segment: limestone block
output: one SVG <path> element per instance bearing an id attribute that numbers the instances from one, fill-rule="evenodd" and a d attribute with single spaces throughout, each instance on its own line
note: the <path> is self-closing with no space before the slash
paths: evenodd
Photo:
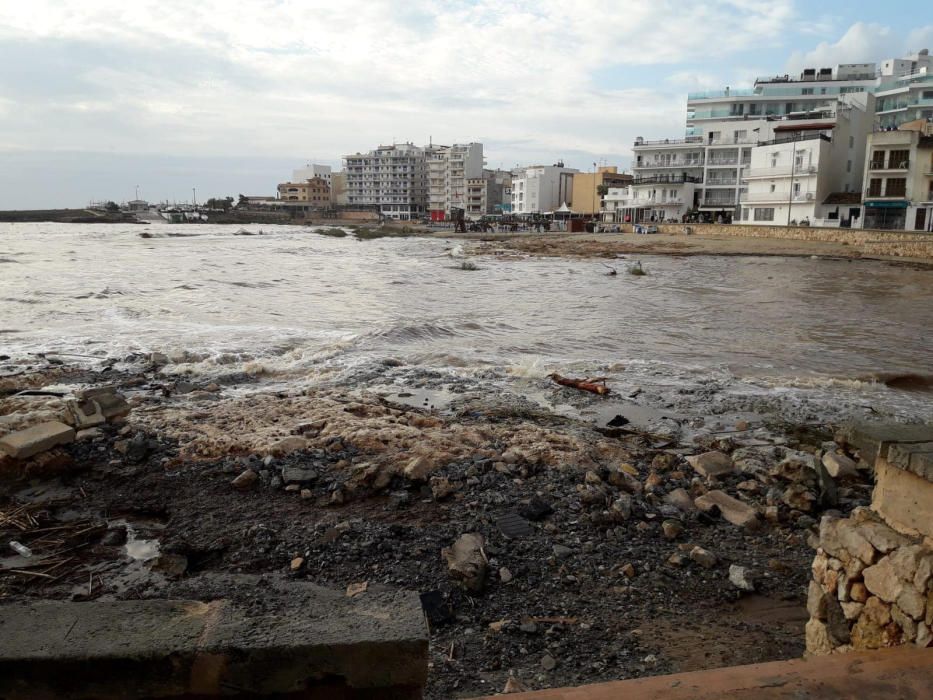
<path id="1" fill-rule="evenodd" d="M 755 509 L 719 490 L 714 490 L 695 499 L 695 504 L 700 510 L 707 511 L 714 506 L 718 507 L 724 519 L 736 526 L 752 530 L 756 529 L 761 525 Z"/>
<path id="2" fill-rule="evenodd" d="M 881 458 L 875 465 L 876 481 L 872 497 L 872 508 L 883 517 L 886 523 L 899 532 L 910 535 L 920 535 L 933 539 L 933 483 L 912 473 L 891 465 Z"/>
<path id="3" fill-rule="evenodd" d="M 48 450 L 57 445 L 73 442 L 75 437 L 75 432 L 73 428 L 61 422 L 52 421 L 36 425 L 26 429 L 7 434 L 0 441 L 0 451 L 16 459 L 24 459 Z"/>
<path id="4" fill-rule="evenodd" d="M 864 569 L 863 578 L 867 589 L 876 596 L 889 603 L 895 602 L 903 590 L 904 584 L 900 578 L 890 556 L 882 558 L 876 565 Z"/>
<path id="5" fill-rule="evenodd" d="M 833 648 L 826 624 L 816 619 L 811 618 L 807 623 L 805 627 L 805 631 L 806 649 L 809 654 L 816 655 L 824 655 L 830 653 Z"/>

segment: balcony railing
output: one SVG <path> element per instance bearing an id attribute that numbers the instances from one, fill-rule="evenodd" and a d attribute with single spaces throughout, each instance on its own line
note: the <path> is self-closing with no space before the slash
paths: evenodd
<path id="1" fill-rule="evenodd" d="M 653 175 L 655 176 L 637 177 L 632 181 L 632 185 L 669 184 L 702 183 L 702 178 L 698 177 L 679 175 Z"/>
<path id="2" fill-rule="evenodd" d="M 739 161 L 737 156 L 733 158 L 710 158 L 707 163 L 708 166 L 724 166 L 737 165 Z"/>
<path id="3" fill-rule="evenodd" d="M 815 200 L 815 192 L 801 192 L 791 195 L 791 192 L 748 192 L 740 194 L 740 202 L 802 202 Z"/>
<path id="4" fill-rule="evenodd" d="M 909 170 L 909 159 L 904 159 L 899 161 L 889 160 L 886 165 L 884 161 L 870 161 L 870 170 Z"/>
<path id="5" fill-rule="evenodd" d="M 695 136 L 682 139 L 671 139 L 651 140 L 637 139 L 634 143 L 635 146 L 670 145 L 679 145 L 700 144 L 704 143 L 702 137 Z"/>
<path id="6" fill-rule="evenodd" d="M 716 179 L 707 179 L 705 184 L 708 186 L 735 186 L 737 183 L 737 178 L 718 178 Z"/>

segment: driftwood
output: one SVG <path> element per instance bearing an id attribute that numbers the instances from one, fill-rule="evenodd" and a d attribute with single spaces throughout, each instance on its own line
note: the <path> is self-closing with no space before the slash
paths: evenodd
<path id="1" fill-rule="evenodd" d="M 576 379 L 564 377 L 556 373 L 548 375 L 555 383 L 600 395 L 607 395 L 610 391 L 606 384 L 606 378 L 592 378 Z"/>

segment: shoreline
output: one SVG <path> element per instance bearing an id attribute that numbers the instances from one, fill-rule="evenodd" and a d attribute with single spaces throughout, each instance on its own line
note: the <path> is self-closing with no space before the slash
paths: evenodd
<path id="1" fill-rule="evenodd" d="M 442 409 L 431 409 L 423 391 L 403 400 L 365 383 L 343 388 L 237 393 L 238 384 L 206 384 L 196 378 L 164 374 L 159 364 L 128 371 L 53 365 L 4 380 L 0 412 L 8 417 L 0 433 L 40 420 L 66 419 L 67 396 L 79 388 L 107 386 L 126 403 L 126 411 L 67 444 L 24 461 L 0 459 L 0 512 L 19 507 L 42 509 L 43 526 L 64 527 L 76 517 L 90 532 L 81 554 L 50 581 L 0 570 L 0 603 L 44 599 L 95 600 L 164 599 L 197 589 L 201 576 L 252 573 L 274 580 L 305 580 L 338 590 L 365 583 L 372 590 L 415 590 L 423 596 L 431 629 L 428 698 L 471 697 L 502 689 L 511 674 L 534 689 L 796 657 L 803 652 L 804 592 L 820 513 L 867 504 L 871 487 L 862 475 L 841 479 L 832 501 L 825 501 L 816 466 L 822 450 L 844 450 L 832 441 L 835 426 L 693 419 L 686 433 L 661 435 L 618 418 L 607 423 L 571 418 L 478 382 L 458 389 Z M 479 580 L 457 579 L 440 552 L 468 532 L 482 535 L 487 566 Z M 556 402 L 596 410 L 606 399 L 541 379 L 535 387 Z M 693 501 L 712 492 L 729 495 L 722 507 L 705 511 Z M 149 559 L 127 556 L 126 539 L 156 549 Z M 45 556 L 41 538 L 4 530 Z M 742 590 L 730 567 L 743 567 L 755 590 Z M 17 390 L 51 388 L 66 396 L 16 395 Z M 523 528 L 509 533 L 501 518 L 512 512 Z M 699 468 L 687 459 L 708 452 L 719 455 Z M 99 573 L 89 589 L 88 569 Z"/>

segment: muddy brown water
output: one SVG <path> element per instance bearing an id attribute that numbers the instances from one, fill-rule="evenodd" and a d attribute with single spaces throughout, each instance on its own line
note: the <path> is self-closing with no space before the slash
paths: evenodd
<path id="1" fill-rule="evenodd" d="M 691 408 L 685 393 L 707 402 L 704 386 L 742 397 L 761 394 L 787 402 L 806 397 L 836 411 L 842 405 L 915 419 L 928 415 L 933 404 L 933 271 L 879 262 L 797 258 L 644 256 L 645 277 L 625 274 L 607 276 L 603 261 L 477 258 L 477 271 L 457 270 L 464 243 L 416 238 L 363 240 L 322 236 L 305 227 L 250 226 L 246 237 L 238 226 L 0 224 L 0 355 L 10 355 L 9 368 L 39 352 L 122 358 L 134 353 L 166 352 L 174 359 L 168 371 L 209 377 L 240 372 L 293 383 L 354 382 L 359 371 L 391 357 L 410 367 L 472 378 L 492 370 L 511 383 L 540 378 L 557 369 L 568 374 L 608 374 L 626 393 L 651 386 L 642 403 Z"/>

